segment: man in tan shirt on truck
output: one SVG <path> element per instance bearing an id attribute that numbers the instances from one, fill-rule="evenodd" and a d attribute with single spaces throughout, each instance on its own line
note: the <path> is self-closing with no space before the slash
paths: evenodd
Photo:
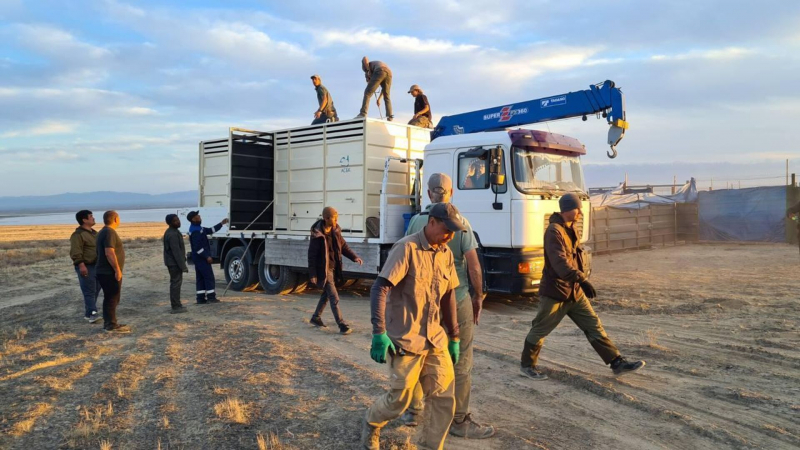
<path id="1" fill-rule="evenodd" d="M 371 291 L 371 313 L 373 328 L 371 358 L 380 363 L 390 362 L 390 390 L 376 400 L 368 410 L 362 428 L 361 442 L 365 449 L 379 450 L 380 429 L 390 421 L 399 417 L 410 404 L 415 386 L 419 382 L 423 389 L 427 414 L 420 449 L 442 449 L 455 412 L 454 383 L 454 365 L 459 359 L 459 332 L 456 307 L 455 289 L 459 284 L 452 253 L 446 244 L 453 238 L 454 234 L 465 230 L 458 209 L 452 204 L 437 203 L 431 207 L 427 224 L 421 231 L 400 240 L 393 247 Z"/>

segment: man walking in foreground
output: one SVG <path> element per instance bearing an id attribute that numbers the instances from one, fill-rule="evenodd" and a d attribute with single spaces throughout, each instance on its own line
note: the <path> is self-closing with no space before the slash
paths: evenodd
<path id="1" fill-rule="evenodd" d="M 536 365 L 545 337 L 556 328 L 564 316 L 569 316 L 584 333 L 592 346 L 604 361 L 617 375 L 638 370 L 645 365 L 644 361 L 629 362 L 623 357 L 607 335 L 599 319 L 587 298 L 595 298 L 596 292 L 584 271 L 583 250 L 573 225 L 582 215 L 580 198 L 575 194 L 569 193 L 559 199 L 560 214 L 555 212 L 550 218 L 550 222 L 544 237 L 545 263 L 539 291 L 539 304 L 537 314 L 532 322 L 532 326 L 525 340 L 521 360 L 521 371 L 522 375 L 538 380 L 548 379 L 546 375 L 537 370 Z"/>
<path id="2" fill-rule="evenodd" d="M 410 125 L 426 128 L 433 128 L 432 123 L 432 116 L 429 103 L 427 97 L 419 86 L 415 84 L 411 86 L 410 90 L 407 92 L 415 98 L 414 111 L 414 117 L 407 123 Z"/>
<path id="3" fill-rule="evenodd" d="M 97 279 L 104 293 L 103 310 L 104 330 L 107 332 L 128 333 L 132 330 L 126 325 L 118 324 L 116 318 L 116 310 L 120 301 L 123 272 L 125 261 L 125 253 L 122 241 L 116 231 L 120 223 L 120 218 L 117 211 L 105 211 L 103 216 L 104 228 L 98 233 L 96 242 L 97 254 Z"/>
<path id="4" fill-rule="evenodd" d="M 76 215 L 76 219 L 80 226 L 73 232 L 70 238 L 70 256 L 73 262 L 78 278 L 84 302 L 85 318 L 89 323 L 95 323 L 100 320 L 102 316 L 98 314 L 96 303 L 101 289 L 96 276 L 96 263 L 97 259 L 96 242 L 97 233 L 93 228 L 96 222 L 91 211 L 81 209 Z"/>
<path id="5" fill-rule="evenodd" d="M 425 399 L 426 419 L 420 449 L 442 449 L 455 411 L 453 364 L 459 363 L 459 329 L 456 314 L 455 288 L 459 286 L 452 253 L 446 245 L 456 233 L 465 231 L 459 212 L 452 204 L 437 203 L 429 211 L 428 222 L 422 230 L 395 243 L 371 291 L 371 318 L 373 326 L 371 356 L 376 362 L 386 363 L 389 351 L 390 390 L 375 401 L 367 411 L 362 428 L 361 441 L 365 449 L 379 450 L 380 429 L 390 421 L 399 417 L 410 404 L 416 383 L 421 383 Z"/>
<path id="6" fill-rule="evenodd" d="M 169 226 L 162 237 L 164 262 L 168 269 L 170 277 L 170 293 L 171 313 L 173 314 L 186 312 L 187 310 L 181 303 L 180 297 L 183 273 L 188 273 L 188 268 L 186 264 L 186 260 L 185 245 L 183 237 L 180 231 L 181 222 L 178 214 L 168 214 L 165 219 Z"/>
<path id="7" fill-rule="evenodd" d="M 379 87 L 381 87 L 381 92 L 378 97 L 377 102 L 379 108 L 380 106 L 380 98 L 384 98 L 386 113 L 386 121 L 393 121 L 392 107 L 390 96 L 392 77 L 392 73 L 389 67 L 380 61 L 374 61 L 370 62 L 367 57 L 362 57 L 362 70 L 364 71 L 367 84 L 362 101 L 361 111 L 355 118 L 362 118 L 367 117 L 369 106 L 369 101 Z"/>
<path id="8" fill-rule="evenodd" d="M 212 228 L 201 227 L 202 219 L 198 211 L 192 211 L 187 214 L 187 219 L 191 224 L 189 230 L 190 235 L 191 257 L 194 264 L 196 276 L 196 302 L 199 304 L 218 303 L 215 292 L 215 280 L 212 267 L 213 259 L 210 255 L 211 250 L 207 235 L 208 236 L 220 230 L 222 226 L 228 223 L 228 218 L 224 219 Z"/>
<path id="9" fill-rule="evenodd" d="M 800 215 L 800 200 L 795 205 L 787 209 L 786 213 L 786 217 L 791 220 L 793 219 L 794 215 Z M 798 220 L 796 224 L 797 232 L 798 245 L 800 246 L 800 220 Z"/>
<path id="10" fill-rule="evenodd" d="M 455 268 L 459 283 L 455 291 L 457 306 L 457 317 L 460 334 L 460 357 L 454 367 L 455 379 L 455 414 L 449 431 L 451 435 L 472 439 L 482 439 L 492 437 L 495 433 L 494 427 L 481 425 L 473 420 L 469 410 L 471 387 L 471 374 L 473 363 L 473 326 L 478 324 L 484 298 L 482 272 L 476 249 L 478 245 L 469 221 L 462 215 L 461 220 L 466 232 L 456 233 L 453 239 L 447 244 L 453 255 Z M 420 214 L 413 217 L 406 232 L 406 237 L 416 233 L 424 228 L 428 220 L 431 207 L 437 203 L 449 203 L 453 192 L 452 180 L 445 173 L 433 173 L 428 181 L 428 195 L 432 203 Z M 411 404 L 401 419 L 407 426 L 416 426 L 424 409 L 422 386 L 418 382 L 414 390 Z M 470 299 L 469 285 L 473 287 L 473 294 Z"/>
<path id="11" fill-rule="evenodd" d="M 311 76 L 312 83 L 315 87 L 316 92 L 319 105 L 318 109 L 314 112 L 314 119 L 311 124 L 313 125 L 317 124 L 338 122 L 339 119 L 334 106 L 332 98 L 328 90 L 321 83 L 321 78 L 316 74 Z"/>
<path id="12" fill-rule="evenodd" d="M 323 290 L 316 308 L 309 322 L 318 327 L 326 327 L 321 318 L 327 302 L 330 302 L 332 312 L 342 335 L 350 334 L 353 330 L 344 320 L 338 305 L 339 299 L 336 283 L 344 281 L 342 266 L 342 255 L 362 266 L 363 262 L 356 253 L 352 251 L 342 236 L 341 229 L 338 224 L 338 212 L 332 207 L 325 207 L 322 214 L 323 218 L 319 220 L 312 226 L 308 254 L 309 283 Z"/>

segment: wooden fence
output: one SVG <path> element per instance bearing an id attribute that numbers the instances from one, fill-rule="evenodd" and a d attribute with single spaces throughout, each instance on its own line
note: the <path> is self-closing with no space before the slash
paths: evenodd
<path id="1" fill-rule="evenodd" d="M 651 205 L 642 209 L 625 209 L 609 207 L 604 207 L 593 209 L 590 243 L 594 253 L 606 253 L 631 249 L 649 248 L 656 246 L 674 245 L 686 242 L 694 242 L 698 240 L 698 211 L 696 202 L 685 204 L 659 205 Z"/>

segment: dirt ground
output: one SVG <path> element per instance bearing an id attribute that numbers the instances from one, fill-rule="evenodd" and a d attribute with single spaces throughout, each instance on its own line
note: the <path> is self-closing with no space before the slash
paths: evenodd
<path id="1" fill-rule="evenodd" d="M 364 410 L 387 386 L 386 369 L 369 358 L 370 330 L 366 283 L 342 293 L 341 307 L 356 331 L 348 336 L 337 335 L 335 326 L 319 330 L 307 324 L 319 292 L 274 297 L 258 293 L 230 293 L 218 305 L 193 305 L 193 272 L 184 279 L 184 298 L 189 314 L 169 315 L 168 274 L 163 265 L 159 237 L 164 225 L 123 225 L 119 234 L 129 243 L 119 320 L 132 326 L 131 335 L 111 336 L 85 321 L 76 276 L 69 260 L 66 239 L 72 227 L 0 227 L 0 258 L 13 262 L 0 266 L 0 449 L 230 449 L 285 448 L 356 449 Z M 447 449 L 641 449 L 800 448 L 800 261 L 797 248 L 786 245 L 725 245 L 683 246 L 596 257 L 593 279 L 600 296 L 594 303 L 609 334 L 627 356 L 648 360 L 642 372 L 614 378 L 572 322 L 564 321 L 547 340 L 540 363 L 551 379 L 538 382 L 519 376 L 518 363 L 522 342 L 535 312 L 536 300 L 490 298 L 476 335 L 472 406 L 476 420 L 496 425 L 497 437 L 481 442 L 448 437 Z M 382 448 L 413 448 L 416 430 L 393 423 L 383 430 Z M 30 264 L 13 263 L 21 248 L 44 246 L 55 249 L 55 257 Z M 217 269 L 218 289 L 223 289 L 222 273 Z M 323 319 L 334 322 L 328 311 Z"/>

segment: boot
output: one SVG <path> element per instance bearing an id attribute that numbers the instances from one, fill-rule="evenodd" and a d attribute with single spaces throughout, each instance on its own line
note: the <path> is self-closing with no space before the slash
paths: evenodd
<path id="1" fill-rule="evenodd" d="M 371 426 L 368 421 L 369 410 L 368 409 L 363 421 L 361 435 L 361 443 L 363 448 L 367 450 L 380 450 L 380 428 Z"/>
<path id="2" fill-rule="evenodd" d="M 620 375 L 625 373 L 637 371 L 646 365 L 646 362 L 642 360 L 632 361 L 634 362 L 628 362 L 623 356 L 618 356 L 611 364 L 612 371 L 616 375 Z"/>
<path id="3" fill-rule="evenodd" d="M 451 435 L 468 439 L 485 439 L 491 437 L 495 434 L 495 430 L 493 426 L 489 425 L 483 426 L 472 420 L 471 414 L 467 414 L 463 421 L 459 423 L 454 420 L 451 424 L 449 431 Z"/>

